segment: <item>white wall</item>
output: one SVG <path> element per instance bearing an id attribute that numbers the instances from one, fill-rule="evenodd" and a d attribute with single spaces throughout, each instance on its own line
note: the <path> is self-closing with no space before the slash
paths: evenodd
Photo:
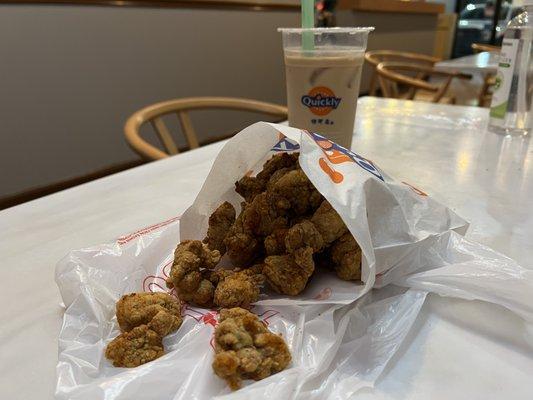
<path id="1" fill-rule="evenodd" d="M 240 96 L 285 104 L 285 93 L 281 39 L 275 28 L 279 26 L 295 26 L 298 22 L 298 13 L 285 11 L 261 12 L 230 10 L 104 7 L 37 5 L 32 6 L 0 5 L 0 196 L 79 175 L 116 163 L 136 158 L 123 139 L 122 127 L 125 120 L 132 112 L 150 103 L 178 97 L 205 95 Z M 224 114 L 218 114 L 218 118 L 200 118 L 197 127 L 207 135 L 225 133 L 253 121 L 253 119 L 231 118 Z"/>

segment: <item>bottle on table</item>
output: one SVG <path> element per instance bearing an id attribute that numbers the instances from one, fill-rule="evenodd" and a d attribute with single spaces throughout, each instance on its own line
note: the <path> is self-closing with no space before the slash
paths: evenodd
<path id="1" fill-rule="evenodd" d="M 533 124 L 533 61 L 532 57 L 533 51 L 532 45 L 533 39 L 533 0 L 524 0 L 524 7 L 525 11 L 511 20 L 506 29 L 503 40 L 490 113 L 489 130 L 506 135 L 529 135 Z"/>

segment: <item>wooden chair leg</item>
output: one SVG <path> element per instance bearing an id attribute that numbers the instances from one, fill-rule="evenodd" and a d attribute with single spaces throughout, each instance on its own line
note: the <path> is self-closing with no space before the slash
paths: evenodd
<path id="1" fill-rule="evenodd" d="M 373 70 L 370 81 L 369 90 L 369 95 L 371 96 L 375 96 L 377 91 L 377 75 L 375 70 Z"/>
<path id="2" fill-rule="evenodd" d="M 490 81 L 491 75 L 489 74 L 485 74 L 483 84 L 478 96 L 478 106 L 483 107 L 487 106 L 486 105 L 486 100 L 490 86 L 489 79 Z"/>

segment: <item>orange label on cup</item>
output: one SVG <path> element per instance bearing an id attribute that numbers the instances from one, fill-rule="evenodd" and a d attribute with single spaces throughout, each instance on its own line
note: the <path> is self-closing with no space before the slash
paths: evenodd
<path id="1" fill-rule="evenodd" d="M 323 116 L 329 114 L 330 112 L 338 107 L 341 101 L 341 98 L 336 97 L 333 91 L 329 87 L 319 86 L 311 89 L 307 95 L 302 96 L 301 103 L 305 106 L 309 108 L 312 113 L 318 116 Z"/>

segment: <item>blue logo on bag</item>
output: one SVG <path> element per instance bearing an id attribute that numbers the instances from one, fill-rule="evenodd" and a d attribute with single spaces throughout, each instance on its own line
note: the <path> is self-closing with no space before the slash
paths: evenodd
<path id="1" fill-rule="evenodd" d="M 283 137 L 272 149 L 272 151 L 282 152 L 286 152 L 293 151 L 301 149 L 300 148 L 299 144 L 285 137 Z"/>

